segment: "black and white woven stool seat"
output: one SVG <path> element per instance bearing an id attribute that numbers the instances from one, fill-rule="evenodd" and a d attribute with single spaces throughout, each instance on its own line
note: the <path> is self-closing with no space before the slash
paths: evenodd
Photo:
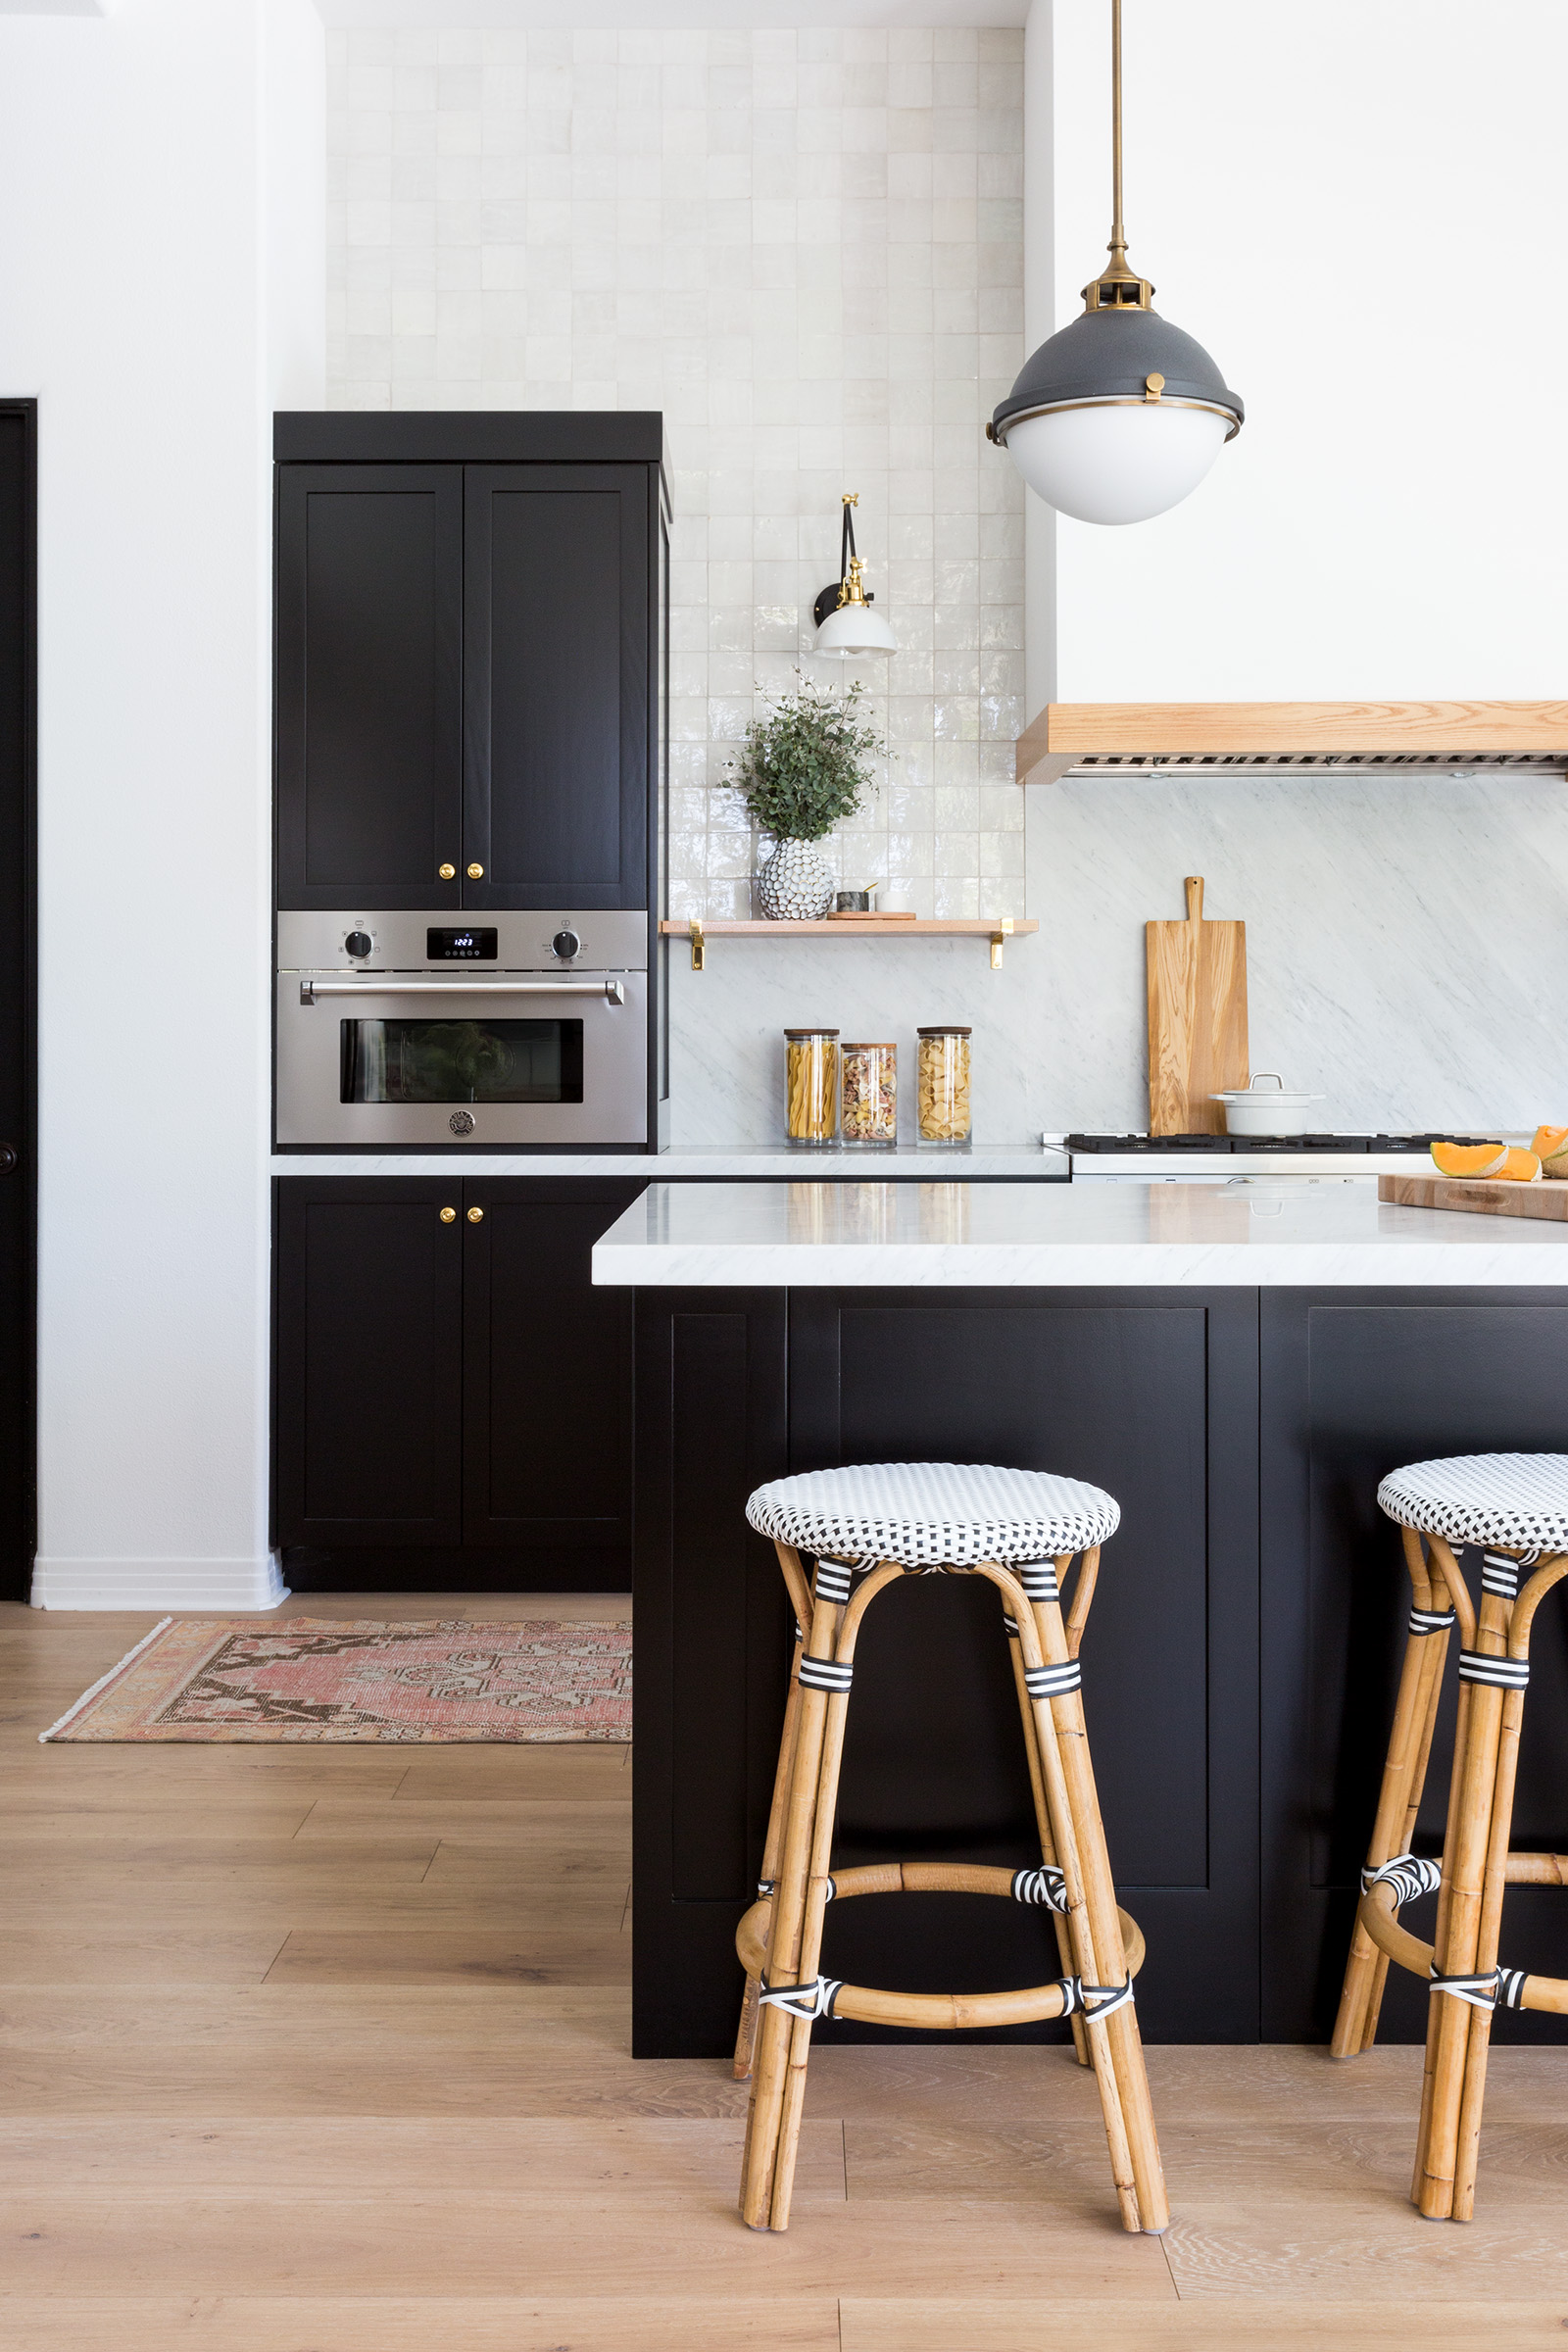
<path id="1" fill-rule="evenodd" d="M 755 1490 L 747 1505 L 747 1519 L 758 1532 L 814 1555 L 820 1551 L 913 1566 L 966 1566 L 982 1561 L 1009 1563 L 1076 1552 L 1108 1540 L 1119 1522 L 1119 1506 L 1108 1493 L 1061 1476 L 987 1465 L 925 1463 L 860 1465 L 785 1477 Z"/>
<path id="2" fill-rule="evenodd" d="M 1443 1537 L 1449 1544 L 1499 1544 L 1522 1550 L 1558 1552 L 1568 1549 L 1568 1453 L 1494 1453 L 1442 1458 L 1405 1466 L 1385 1477 L 1377 1492 L 1383 1512 L 1401 1525 Z"/>

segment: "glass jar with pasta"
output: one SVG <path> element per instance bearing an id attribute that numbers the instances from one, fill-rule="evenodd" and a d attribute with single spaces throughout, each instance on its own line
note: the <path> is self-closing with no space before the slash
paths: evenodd
<path id="1" fill-rule="evenodd" d="M 971 1028 L 963 1025 L 935 1025 L 919 1028 L 917 1071 L 917 1148 L 967 1149 L 971 1140 L 970 1049 Z"/>
<path id="2" fill-rule="evenodd" d="M 786 1142 L 793 1147 L 831 1147 L 836 1140 L 838 1092 L 838 1030 L 834 1028 L 786 1029 Z"/>
<path id="3" fill-rule="evenodd" d="M 841 1135 L 844 1148 L 891 1149 L 897 1146 L 897 1047 L 892 1044 L 875 1043 L 844 1044 L 841 1054 Z"/>

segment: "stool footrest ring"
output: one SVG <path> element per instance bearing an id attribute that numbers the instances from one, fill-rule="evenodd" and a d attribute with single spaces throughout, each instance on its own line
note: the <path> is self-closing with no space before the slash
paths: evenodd
<path id="1" fill-rule="evenodd" d="M 1391 1880 L 1373 1883 L 1359 1900 L 1358 1918 L 1377 1948 L 1396 1964 L 1428 1983 L 1432 1989 L 1491 2010 L 1500 1999 L 1504 2006 L 1568 2015 L 1568 1981 L 1499 1967 L 1482 1976 L 1446 1979 L 1434 1976 L 1434 1946 L 1403 1930 L 1396 1916 L 1400 1895 Z"/>
<path id="2" fill-rule="evenodd" d="M 1064 1979 L 1018 1990 L 973 1994 L 915 1994 L 858 1986 L 823 1977 L 800 1985 L 766 1986 L 767 1936 L 773 1901 L 770 1893 L 750 1906 L 737 1929 L 736 1945 L 741 1964 L 764 1985 L 759 1999 L 806 2020 L 828 2016 L 880 2024 L 961 2031 L 1034 2022 L 1079 2014 L 1092 2024 L 1133 1999 L 1133 1982 L 1145 1959 L 1145 1939 L 1135 1921 L 1118 1909 L 1127 1981 L 1122 1986 L 1084 1985 L 1079 1978 Z M 836 1897 L 905 1891 L 954 1891 L 1014 1897 L 1014 1882 L 1021 1874 L 1004 1868 L 965 1864 L 891 1863 L 836 1871 L 832 1883 Z"/>

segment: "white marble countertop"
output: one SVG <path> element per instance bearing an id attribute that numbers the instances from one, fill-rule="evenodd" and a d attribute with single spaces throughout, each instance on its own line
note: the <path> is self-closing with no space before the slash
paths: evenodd
<path id="1" fill-rule="evenodd" d="M 825 1176 L 930 1177 L 939 1170 L 945 1179 L 951 1170 L 966 1179 L 1043 1178 L 1063 1173 L 1063 1156 L 1040 1149 L 953 1152 L 898 1149 L 890 1151 L 800 1150 L 755 1146 L 723 1149 L 675 1148 L 659 1154 L 512 1152 L 453 1151 L 429 1153 L 319 1152 L 275 1153 L 269 1163 L 272 1175 L 329 1177 L 399 1177 L 457 1176 L 466 1171 L 482 1176 L 634 1176 L 648 1179 L 752 1177 L 820 1180 Z"/>
<path id="2" fill-rule="evenodd" d="M 1202 1184 L 1014 1186 L 961 1182 L 708 1185 L 656 1184 L 608 1230 L 593 1251 L 593 1280 L 600 1285 L 983 1287 L 1037 1286 L 1568 1286 L 1568 1224 L 1380 1204 L 1374 1180 L 1308 1188 L 1279 1177 L 1237 1195 Z"/>

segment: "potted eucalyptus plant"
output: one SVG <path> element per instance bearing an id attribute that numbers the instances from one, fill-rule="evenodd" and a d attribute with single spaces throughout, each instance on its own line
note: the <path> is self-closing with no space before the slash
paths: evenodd
<path id="1" fill-rule="evenodd" d="M 758 872 L 758 895 L 765 919 L 815 919 L 827 912 L 836 886 L 832 872 L 813 845 L 859 808 L 874 784 L 865 762 L 887 751 L 859 709 L 862 688 L 858 680 L 840 698 L 802 680 L 796 694 L 782 698 L 747 730 L 741 751 L 726 771 L 738 786 L 751 817 L 776 845 Z"/>

